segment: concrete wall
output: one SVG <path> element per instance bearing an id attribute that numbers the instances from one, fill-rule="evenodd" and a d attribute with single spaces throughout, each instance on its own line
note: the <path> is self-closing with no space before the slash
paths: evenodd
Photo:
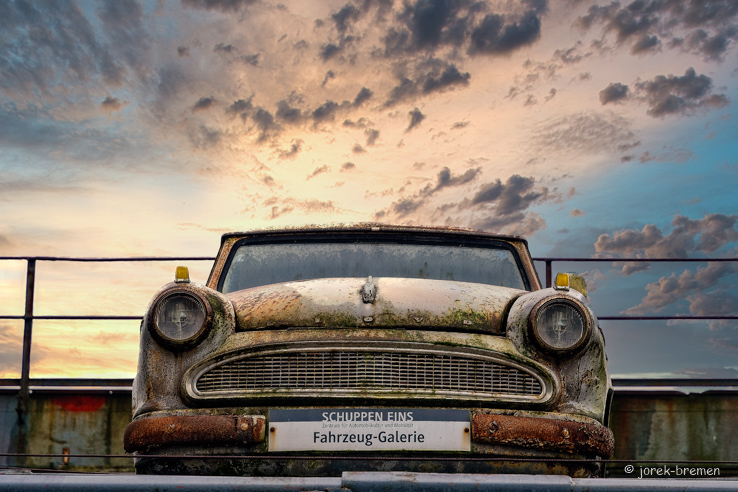
<path id="1" fill-rule="evenodd" d="M 20 439 L 24 431 L 27 436 L 25 452 L 35 454 L 62 454 L 67 447 L 70 454 L 69 465 L 64 465 L 62 457 L 37 457 L 21 458 L 0 456 L 0 466 L 21 466 L 37 468 L 108 471 L 114 470 L 123 471 L 132 470 L 132 460 L 127 458 L 75 458 L 74 454 L 123 455 L 123 433 L 131 414 L 130 390 L 93 391 L 81 389 L 34 390 L 30 399 L 28 422 L 24 429 L 18 425 L 16 391 L 7 388 L 0 391 L 0 453 L 15 453 L 24 451 Z M 616 392 L 612 408 L 611 427 L 615 435 L 615 460 L 653 460 L 659 462 L 676 460 L 738 461 L 738 392 L 707 392 L 698 394 L 658 391 Z M 735 465 L 720 464 L 721 476 L 735 476 L 738 472 Z M 624 464 L 610 465 L 610 474 L 614 476 L 630 476 L 623 472 Z"/>
<path id="2" fill-rule="evenodd" d="M 0 450 L 5 453 L 54 454 L 64 454 L 66 447 L 68 454 L 123 455 L 123 434 L 125 427 L 131 420 L 131 400 L 130 391 L 97 391 L 64 389 L 49 391 L 35 390 L 30 396 L 27 424 L 19 427 L 16 393 L 11 391 L 0 392 Z M 82 459 L 71 456 L 66 466 L 62 457 L 0 457 L 0 466 L 19 466 L 32 468 L 122 471 L 133 469 L 132 459 L 99 457 Z M 26 437 L 24 449 L 23 442 L 23 433 Z"/>

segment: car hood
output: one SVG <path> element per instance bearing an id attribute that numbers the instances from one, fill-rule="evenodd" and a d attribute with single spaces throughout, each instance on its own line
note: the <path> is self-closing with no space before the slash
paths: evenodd
<path id="1" fill-rule="evenodd" d="M 504 334 L 503 318 L 511 302 L 527 291 L 504 287 L 455 281 L 399 278 L 372 278 L 374 297 L 370 303 L 363 300 L 365 291 L 372 291 L 367 287 L 368 279 L 354 278 L 329 278 L 282 283 L 247 289 L 226 294 L 233 304 L 236 315 L 237 331 L 297 327 L 399 327 L 424 329 L 429 327 L 450 328 L 488 332 L 494 334 Z"/>

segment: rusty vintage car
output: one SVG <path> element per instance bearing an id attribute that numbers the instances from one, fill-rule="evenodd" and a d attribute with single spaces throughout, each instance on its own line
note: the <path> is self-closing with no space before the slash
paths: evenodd
<path id="1" fill-rule="evenodd" d="M 152 299 L 142 324 L 138 371 L 133 388 L 133 418 L 124 435 L 125 450 L 136 454 L 137 473 L 299 476 L 335 475 L 348 470 L 551 473 L 587 476 L 597 473 L 613 450 L 613 436 L 607 425 L 612 388 L 606 362 L 603 334 L 587 300 L 586 286 L 579 275 L 558 274 L 553 288 L 541 288 L 525 239 L 461 229 L 373 225 L 274 230 L 226 234 L 206 285 L 191 282 L 186 267 L 178 267 L 175 281 L 164 286 Z"/>

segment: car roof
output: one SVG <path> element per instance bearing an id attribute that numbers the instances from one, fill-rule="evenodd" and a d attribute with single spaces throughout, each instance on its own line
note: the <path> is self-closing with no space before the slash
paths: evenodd
<path id="1" fill-rule="evenodd" d="M 440 226 L 423 226 L 370 223 L 331 224 L 327 225 L 311 225 L 298 227 L 270 228 L 239 232 L 230 232 L 223 235 L 221 241 L 223 243 L 230 238 L 247 237 L 258 237 L 287 234 L 301 234 L 354 232 L 389 233 L 414 233 L 426 235 L 464 236 L 524 243 L 527 248 L 527 240 L 521 236 L 492 233 L 467 228 Z"/>

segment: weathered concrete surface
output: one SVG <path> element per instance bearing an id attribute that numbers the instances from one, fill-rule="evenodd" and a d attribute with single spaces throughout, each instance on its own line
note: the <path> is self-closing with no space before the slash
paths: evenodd
<path id="1" fill-rule="evenodd" d="M 17 403 L 15 392 L 0 392 L 0 453 L 16 453 L 23 450 L 20 440 L 25 432 L 27 438 L 25 452 L 29 454 L 64 454 L 68 454 L 123 455 L 123 431 L 131 419 L 131 402 L 130 391 L 97 392 L 81 391 L 75 393 L 70 389 L 60 391 L 33 391 L 30 398 L 27 424 L 20 427 L 16 410 Z M 32 468 L 86 470 L 133 470 L 132 460 L 128 458 L 112 458 L 98 457 L 81 459 L 73 456 L 68 459 L 68 465 L 64 464 L 65 459 L 61 457 L 4 457 L 0 458 L 0 466 L 20 466 Z"/>
<path id="2" fill-rule="evenodd" d="M 663 462 L 669 460 L 738 461 L 738 392 L 709 391 L 702 393 L 685 394 L 680 392 L 646 391 L 616 392 L 612 407 L 610 424 L 615 436 L 615 460 L 650 460 Z M 728 474 L 738 476 L 738 465 L 716 465 L 721 468 L 721 476 Z"/>
<path id="3" fill-rule="evenodd" d="M 616 392 L 612 408 L 611 425 L 615 439 L 614 460 L 652 460 L 658 462 L 681 460 L 738 461 L 738 392 L 709 392 L 694 394 L 660 391 Z M 47 391 L 34 390 L 31 395 L 27 431 L 27 452 L 33 454 L 62 454 L 67 447 L 70 454 L 124 455 L 123 438 L 125 428 L 131 418 L 130 391 L 100 391 L 56 389 Z M 132 460 L 125 458 L 70 458 L 66 468 L 61 457 L 37 457 L 21 458 L 0 456 L 0 466 L 21 466 L 52 469 L 63 468 L 74 470 L 132 470 Z M 0 392 L 0 453 L 17 453 L 19 448 L 18 440 L 24 430 L 18 426 L 16 392 L 6 389 Z M 738 475 L 736 465 L 712 464 L 720 468 L 720 477 Z M 609 467 L 612 475 L 633 478 L 633 474 L 623 473 L 623 464 Z"/>

